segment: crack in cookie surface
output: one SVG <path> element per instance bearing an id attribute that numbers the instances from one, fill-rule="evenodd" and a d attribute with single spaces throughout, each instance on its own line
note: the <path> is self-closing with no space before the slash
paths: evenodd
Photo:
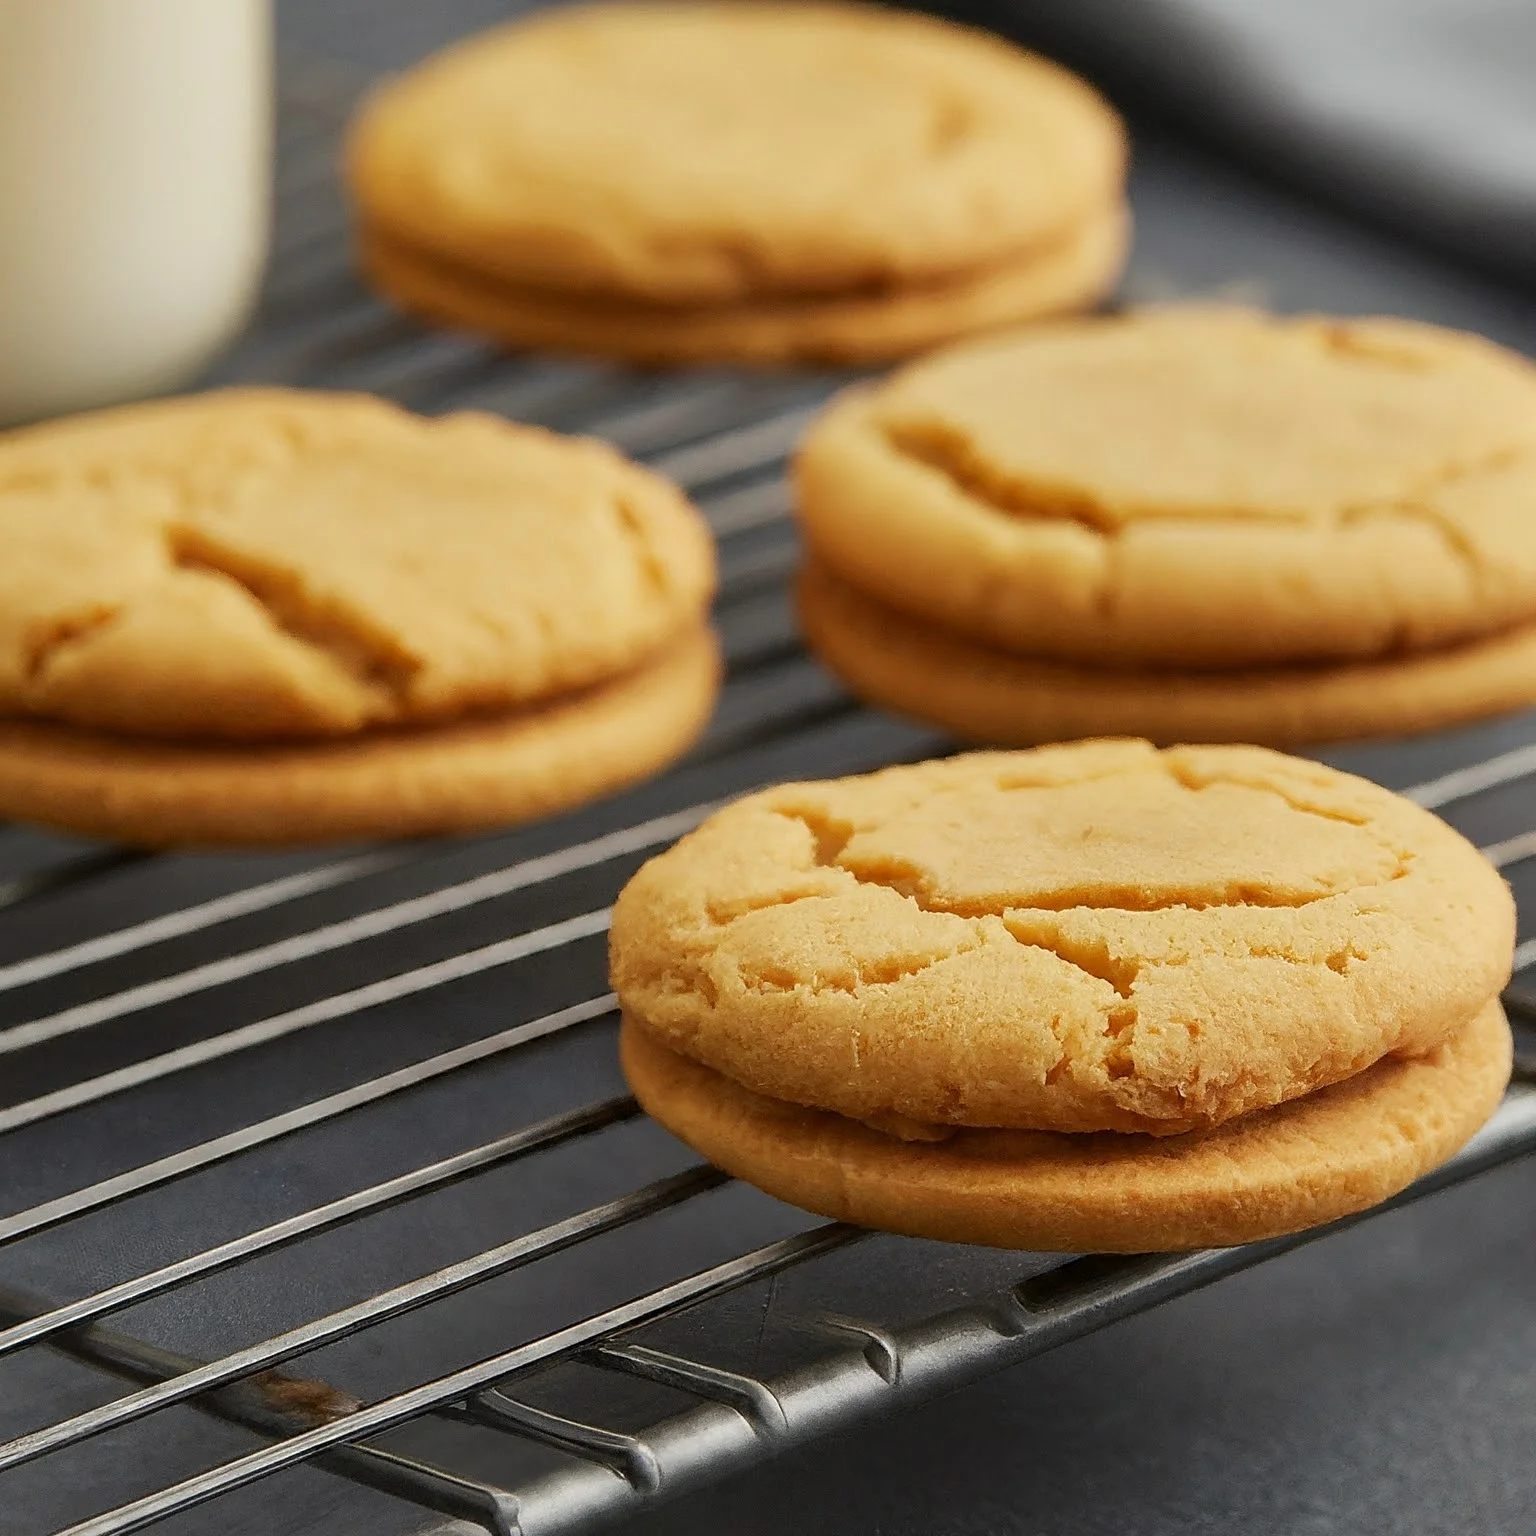
<path id="1" fill-rule="evenodd" d="M 1536 376 L 1515 357 L 1451 332 L 1388 322 L 1277 321 L 1244 312 L 1189 309 L 1058 328 L 1015 346 L 987 342 L 916 366 L 865 401 L 864 420 L 892 451 L 925 464 L 999 513 L 1073 520 L 1106 535 L 1119 534 L 1148 519 L 1200 519 L 1326 526 L 1363 514 L 1391 515 L 1399 503 L 1430 502 L 1456 485 L 1536 458 Z M 1382 349 L 1415 355 L 1419 365 L 1403 368 L 1380 354 Z M 1355 343 L 1342 352 L 1337 339 L 1346 333 Z M 1276 453 L 1276 433 L 1288 446 Z"/>
<path id="2" fill-rule="evenodd" d="M 21 670 L 27 684 L 35 687 L 50 669 L 71 646 L 84 642 L 122 616 L 122 606 L 114 603 L 94 603 L 77 610 L 56 613 L 35 624 L 23 638 L 21 645 Z"/>
<path id="3" fill-rule="evenodd" d="M 1314 531 L 1320 527 L 1341 529 L 1373 519 L 1426 523 L 1443 539 L 1448 553 L 1480 572 L 1483 555 L 1464 526 L 1433 501 L 1435 495 L 1499 471 L 1536 462 L 1536 443 L 1496 447 L 1468 462 L 1450 462 L 1373 500 L 1327 507 L 1311 513 L 1299 508 L 1240 507 L 1203 509 L 1162 506 L 1111 509 L 1086 490 L 1067 481 L 1038 480 L 1000 468 L 961 425 L 941 419 L 874 420 L 874 429 L 892 453 L 938 474 L 974 503 L 1005 517 L 1044 522 L 1070 522 L 1109 543 L 1150 522 L 1205 526 L 1257 524 Z"/>
<path id="4" fill-rule="evenodd" d="M 254 558 L 193 525 L 172 525 L 165 530 L 168 559 L 176 571 L 193 572 L 231 583 L 250 598 L 265 614 L 275 629 L 296 642 L 320 652 L 367 691 L 379 690 L 397 710 L 406 707 L 410 681 L 423 665 L 394 636 L 343 605 L 320 598 L 307 587 L 304 577 L 292 564 Z"/>

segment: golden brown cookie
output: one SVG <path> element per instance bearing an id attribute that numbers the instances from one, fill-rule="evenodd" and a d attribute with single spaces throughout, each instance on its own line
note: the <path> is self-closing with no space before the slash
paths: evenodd
<path id="1" fill-rule="evenodd" d="M 798 601 L 802 629 L 811 648 L 858 696 L 949 730 L 966 741 L 1016 746 L 1102 735 L 1137 735 L 1159 741 L 1252 742 L 1281 746 L 1416 733 L 1536 705 L 1536 622 L 1443 649 L 1364 661 L 1216 671 L 1121 669 L 1029 658 L 958 637 L 870 599 L 813 561 L 799 576 Z"/>
<path id="2" fill-rule="evenodd" d="M 962 273 L 1014 266 L 1120 202 L 1125 143 L 1117 118 L 1088 87 L 1061 69 L 993 37 L 927 18 L 865 5 L 731 3 L 591 5 L 552 11 L 468 39 L 380 88 L 364 106 L 350 136 L 347 172 L 365 224 L 382 235 L 513 285 L 566 293 L 694 305 L 953 281 Z"/>
<path id="3" fill-rule="evenodd" d="M 713 636 L 700 624 L 634 672 L 542 705 L 425 728 L 373 730 L 348 739 L 277 743 L 187 742 L 120 737 L 42 721 L 0 720 L 0 808 L 7 815 L 141 846 L 283 844 L 423 835 L 494 827 L 551 814 L 638 782 L 679 756 L 705 727 L 715 699 L 719 661 Z"/>
<path id="4" fill-rule="evenodd" d="M 1438 1047 L 1419 1057 L 1388 1056 L 1347 1080 L 1204 1132 L 1161 1138 L 1105 1132 L 1086 1135 L 1000 1130 L 959 1130 L 941 1142 L 903 1141 L 841 1116 L 764 1097 L 660 1044 L 628 1019 L 620 1041 L 626 1078 L 647 1111 L 711 1162 L 786 1201 L 836 1219 L 927 1238 L 1042 1251 L 1139 1252 L 1230 1245 L 1297 1231 L 1363 1210 L 1394 1194 L 1463 1146 L 1496 1108 L 1510 1072 L 1512 1037 L 1496 1001 Z"/>
<path id="5" fill-rule="evenodd" d="M 1507 886 L 1477 850 L 1431 814 L 1369 782 L 1255 747 L 1186 747 L 1159 753 L 1143 741 L 1102 741 L 1017 753 L 981 753 L 841 780 L 780 786 L 736 802 L 640 870 L 617 899 L 611 935 L 612 982 L 627 1014 L 664 1045 L 763 1095 L 878 1123 L 1177 1134 L 1267 1109 L 1359 1073 L 1388 1054 L 1433 1051 L 1494 997 L 1509 974 L 1515 914 Z"/>
<path id="6" fill-rule="evenodd" d="M 428 319 L 491 335 L 507 345 L 622 358 L 639 363 L 676 364 L 721 360 L 762 365 L 807 360 L 866 364 L 898 358 L 956 337 L 1091 306 L 1112 288 L 1123 262 L 1130 226 L 1124 209 L 1114 208 L 1085 221 L 1020 262 L 985 268 L 956 279 L 865 293 L 759 298 L 736 303 L 689 307 L 568 295 L 515 286 L 366 227 L 361 235 L 361 258 L 372 281 L 404 307 Z"/>
<path id="7" fill-rule="evenodd" d="M 703 518 L 674 487 L 602 445 L 474 414 L 428 421 L 369 397 L 241 389 L 101 413 L 0 437 L 0 813 L 136 843 L 289 843 L 491 827 L 568 807 L 646 776 L 682 753 L 704 727 L 717 686 L 719 657 L 704 620 L 714 581 L 713 545 Z"/>
<path id="8" fill-rule="evenodd" d="M 713 549 L 704 521 L 675 488 L 604 446 L 472 413 L 429 421 L 369 397 L 272 390 L 237 390 L 115 411 L 0 436 L 0 710 L 131 736 L 264 739 L 348 735 L 366 727 L 448 721 L 472 711 L 518 709 L 631 672 L 701 620 L 713 586 Z"/>
<path id="9" fill-rule="evenodd" d="M 981 644 L 1039 659 L 1192 670 L 1366 659 L 1462 643 L 1536 621 L 1536 369 L 1475 337 L 1399 320 L 1280 319 L 1238 310 L 1173 310 L 1034 328 L 953 349 L 842 397 L 808 433 L 795 468 L 800 515 L 815 556 L 841 578 L 887 605 Z"/>

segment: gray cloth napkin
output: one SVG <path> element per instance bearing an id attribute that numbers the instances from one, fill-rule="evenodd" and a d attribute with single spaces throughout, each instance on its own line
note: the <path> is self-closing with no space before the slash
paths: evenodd
<path id="1" fill-rule="evenodd" d="M 1536 286 L 1536 0 L 958 0 L 938 7 L 1013 35 L 1079 67 L 1125 101 L 1176 116 L 1185 125 L 1331 197 Z"/>

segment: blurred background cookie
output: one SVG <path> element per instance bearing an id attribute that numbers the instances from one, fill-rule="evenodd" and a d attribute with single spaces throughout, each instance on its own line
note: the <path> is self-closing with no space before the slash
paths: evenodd
<path id="1" fill-rule="evenodd" d="M 701 729 L 714 697 L 716 658 L 704 617 L 714 579 L 713 545 L 701 518 L 676 489 L 603 445 L 470 413 L 431 422 L 368 397 L 247 389 L 104 413 L 10 435 L 0 448 L 0 813 L 139 842 L 287 842 L 490 826 L 565 807 L 643 776 L 678 755 Z"/>
<path id="2" fill-rule="evenodd" d="M 1076 77 L 999 39 L 924 17 L 849 4 L 702 4 L 591 5 L 539 16 L 469 39 L 375 91 L 354 122 L 347 159 L 365 267 L 380 286 L 410 310 L 493 334 L 511 345 L 560 347 L 650 361 L 890 358 L 998 324 L 1089 306 L 1115 282 L 1126 246 L 1123 130 L 1112 111 Z"/>
<path id="3" fill-rule="evenodd" d="M 1397 320 L 1282 320 L 1242 310 L 1171 309 L 1121 319 L 1064 323 L 974 343 L 917 364 L 887 383 L 849 391 L 807 433 L 796 467 L 798 511 L 812 556 L 800 590 L 809 639 L 857 690 L 974 738 L 1023 743 L 1064 735 L 1138 732 L 1158 738 L 1297 742 L 1426 729 L 1536 701 L 1536 372 L 1521 359 L 1470 336 Z"/>

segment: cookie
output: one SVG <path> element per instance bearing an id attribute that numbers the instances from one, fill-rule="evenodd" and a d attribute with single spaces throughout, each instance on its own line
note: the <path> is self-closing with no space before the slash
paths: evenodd
<path id="1" fill-rule="evenodd" d="M 816 559 L 869 597 L 967 640 L 1034 658 L 1138 669 L 1210 670 L 1363 660 L 1455 646 L 1536 622 L 1536 370 L 1520 358 L 1470 336 L 1399 320 L 1281 319 L 1241 310 L 1171 310 L 1032 328 L 956 348 L 840 398 L 806 435 L 795 469 L 799 516 Z"/>
<path id="2" fill-rule="evenodd" d="M 707 724 L 717 689 L 719 654 L 709 630 L 698 624 L 635 672 L 534 708 L 419 728 L 368 731 L 349 739 L 275 743 L 187 742 L 115 736 L 38 720 L 0 720 L 0 807 L 10 816 L 136 845 L 276 845 L 438 834 L 494 827 L 552 814 L 647 778 L 684 752 Z"/>
<path id="3" fill-rule="evenodd" d="M 1054 314 L 1092 306 L 1114 286 L 1128 244 L 1129 218 L 1122 208 L 1092 216 L 1022 263 L 999 265 L 957 279 L 878 292 L 823 296 L 790 296 L 690 307 L 583 298 L 508 284 L 367 227 L 360 236 L 361 262 L 372 281 L 404 308 L 430 320 L 489 335 L 514 348 L 540 348 L 657 364 L 727 361 L 763 365 L 799 361 L 873 363 L 896 359 L 949 339 Z"/>
<path id="4" fill-rule="evenodd" d="M 1189 747 L 1159 752 L 1144 741 L 1103 741 L 1017 753 L 981 753 L 841 780 L 780 786 L 729 806 L 635 874 L 615 905 L 610 948 L 613 985 L 627 1015 L 661 1044 L 758 1094 L 886 1127 L 908 1125 L 1176 1135 L 1264 1111 L 1361 1073 L 1386 1056 L 1429 1053 L 1467 1025 L 1509 977 L 1515 910 L 1505 882 L 1470 843 L 1429 813 L 1369 782 L 1255 747 Z"/>
<path id="5" fill-rule="evenodd" d="M 1304 1229 L 1371 1207 L 1442 1162 L 1468 1140 L 1496 1108 L 1510 1072 L 1511 1034 L 1497 1003 L 1487 1004 L 1467 1026 L 1421 1057 L 1389 1056 L 1343 1082 L 1208 1131 L 1170 1137 L 962 1129 L 940 1142 L 906 1142 L 835 1114 L 766 1098 L 665 1047 L 628 1019 L 621 1037 L 623 1067 L 633 1090 L 649 1114 L 718 1166 L 791 1203 L 835 1219 L 926 1238 L 1039 1251 L 1146 1252 L 1237 1244 Z"/>
<path id="6" fill-rule="evenodd" d="M 1119 203 L 1126 154 L 1119 120 L 1088 87 L 1064 71 L 991 36 L 928 18 L 859 5 L 759 3 L 589 5 L 551 11 L 466 40 L 378 89 L 359 112 L 347 149 L 347 173 L 364 223 L 381 237 L 509 285 L 572 295 L 689 305 L 734 304 L 771 295 L 860 294 L 1018 266 Z"/>
<path id="7" fill-rule="evenodd" d="M 1439 650 L 1356 662 L 1237 669 L 1223 672 L 1110 668 L 1026 657 L 957 637 L 944 629 L 908 617 L 866 596 L 813 561 L 798 578 L 798 610 L 807 642 L 825 664 L 862 698 L 944 728 L 963 740 L 1016 746 L 1102 735 L 1138 735 L 1158 741 L 1249 742 L 1286 746 L 1422 732 L 1536 705 L 1536 623 Z"/>
<path id="8" fill-rule="evenodd" d="M 702 620 L 715 577 L 712 544 L 704 521 L 675 488 L 602 445 L 471 413 L 430 421 L 368 397 L 271 390 L 237 390 L 99 414 L 0 437 L 0 711 L 128 736 L 245 739 L 348 737 L 366 728 L 431 725 L 490 710 L 519 710 L 632 672 Z"/>
<path id="9" fill-rule="evenodd" d="M 277 844 L 425 834 L 496 826 L 567 808 L 645 777 L 680 755 L 705 727 L 717 688 L 720 658 L 704 619 L 714 584 L 713 544 L 702 517 L 674 487 L 602 445 L 471 413 L 430 421 L 367 397 L 274 390 L 236 390 L 100 413 L 0 437 L 0 814 L 138 844 Z"/>

